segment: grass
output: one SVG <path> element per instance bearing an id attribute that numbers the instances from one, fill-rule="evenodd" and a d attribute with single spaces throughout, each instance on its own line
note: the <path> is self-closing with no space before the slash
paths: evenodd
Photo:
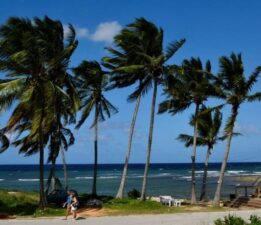
<path id="1" fill-rule="evenodd" d="M 175 213 L 190 212 L 201 211 L 222 211 L 225 209 L 218 207 L 199 207 L 195 206 L 187 205 L 180 207 L 171 207 L 165 206 L 158 202 L 152 201 L 142 201 L 134 199 L 130 199 L 126 198 L 121 200 L 117 199 L 114 199 L 104 204 L 104 209 L 109 209 L 112 215 L 121 215 L 142 214 L 154 214 Z"/>
<path id="2" fill-rule="evenodd" d="M 44 210 L 40 210 L 38 206 L 39 202 L 39 194 L 36 192 L 16 192 L 10 191 L 0 190 L 0 210 L 1 214 L 6 214 L 10 215 L 23 216 L 44 217 L 49 216 L 59 216 L 64 215 L 64 209 L 59 208 L 51 206 L 47 208 Z"/>
<path id="3" fill-rule="evenodd" d="M 106 211 L 108 215 L 123 215 L 146 214 L 152 214 L 175 213 L 189 212 L 202 211 L 224 211 L 224 208 L 210 207 L 202 207 L 186 205 L 181 207 L 171 207 L 165 206 L 157 202 L 153 201 L 145 201 L 145 202 L 135 199 L 125 198 L 121 200 L 106 196 L 101 196 L 98 198 L 104 202 L 102 209 Z M 15 192 L 0 190 L 0 210 L 1 214 L 4 214 L 20 216 L 41 217 L 50 217 L 61 216 L 65 215 L 65 209 L 60 207 L 54 206 L 48 206 L 46 209 L 42 210 L 38 208 L 39 196 L 38 192 Z M 88 195 L 80 195 L 80 200 L 85 203 L 91 197 Z"/>

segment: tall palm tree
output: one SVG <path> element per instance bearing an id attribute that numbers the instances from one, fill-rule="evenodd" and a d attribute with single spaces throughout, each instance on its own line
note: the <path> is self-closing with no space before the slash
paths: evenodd
<path id="1" fill-rule="evenodd" d="M 80 103 L 74 82 L 74 78 L 67 72 L 71 56 L 76 48 L 78 43 L 75 37 L 75 32 L 72 26 L 69 24 L 69 31 L 65 38 L 64 35 L 63 24 L 59 21 L 54 21 L 47 17 L 43 20 L 36 18 L 35 23 L 43 41 L 46 47 L 46 61 L 48 64 L 48 77 L 64 92 L 63 96 L 60 91 L 55 91 L 55 112 L 56 122 L 54 123 L 52 128 L 49 149 L 50 149 L 48 161 L 52 163 L 52 166 L 49 175 L 50 179 L 55 177 L 55 169 L 56 159 L 61 151 L 62 158 L 64 158 L 64 150 L 68 150 L 68 148 L 74 141 L 74 137 L 70 130 L 66 129 L 65 125 L 75 122 L 75 117 Z M 68 183 L 67 172 L 64 171 L 65 177 L 65 181 L 64 185 L 67 189 Z M 66 140 L 66 134 L 68 137 L 68 143 Z M 66 169 L 66 165 L 64 165 L 64 170 Z M 65 160 L 63 160 L 63 164 L 65 164 Z"/>
<path id="2" fill-rule="evenodd" d="M 151 151 L 153 135 L 155 108 L 158 84 L 161 84 L 163 78 L 167 73 L 168 66 L 165 64 L 178 50 L 184 43 L 185 39 L 170 43 L 165 53 L 163 50 L 163 30 L 152 23 L 143 18 L 138 18 L 121 31 L 120 35 L 116 36 L 115 41 L 120 49 L 119 55 L 124 57 L 127 63 L 123 64 L 118 57 L 115 61 L 119 60 L 119 66 L 113 71 L 119 74 L 125 74 L 129 75 L 125 79 L 129 80 L 130 84 L 134 81 L 140 81 L 140 83 L 136 90 L 129 96 L 128 100 L 131 101 L 137 100 L 140 96 L 146 93 L 153 86 L 153 93 L 151 107 L 150 121 L 146 160 L 141 195 L 141 199 L 145 201 L 146 197 L 147 180 L 149 169 Z M 124 173 L 122 179 L 126 179 Z M 129 139 L 131 142 L 131 133 Z M 128 151 L 127 153 L 127 159 L 128 157 Z"/>
<path id="3" fill-rule="evenodd" d="M 196 151 L 198 132 L 198 119 L 199 111 L 200 107 L 204 104 L 209 96 L 213 96 L 217 93 L 210 81 L 212 79 L 211 70 L 211 65 L 209 61 L 207 61 L 205 69 L 200 59 L 198 58 L 192 58 L 189 60 L 184 60 L 180 70 L 175 77 L 169 80 L 175 80 L 175 82 L 168 82 L 168 86 L 166 87 L 165 92 L 168 98 L 160 104 L 159 109 L 159 113 L 168 112 L 174 114 L 181 112 L 190 107 L 192 104 L 195 105 L 195 110 L 194 114 L 195 120 L 194 127 L 193 144 L 193 148 L 191 158 L 192 162 L 191 187 L 191 204 L 196 204 L 196 198 L 195 187 L 196 183 L 195 178 L 196 156 Z"/>
<path id="4" fill-rule="evenodd" d="M 111 55 L 110 57 L 104 57 L 102 60 L 103 67 L 104 66 L 110 70 L 110 85 L 109 89 L 119 88 L 123 88 L 134 85 L 138 80 L 138 85 L 141 85 L 142 80 L 145 74 L 138 73 L 134 73 L 130 74 L 123 71 L 118 71 L 118 69 L 129 64 L 135 63 L 135 58 L 130 58 L 127 53 L 125 55 L 125 49 L 129 47 L 125 42 L 122 42 L 122 40 L 126 40 L 125 34 L 128 29 L 124 28 L 121 33 L 114 38 L 114 44 L 118 49 L 114 49 L 110 47 L 107 48 Z M 142 94 L 137 96 L 135 107 L 130 126 L 130 131 L 128 137 L 128 145 L 126 153 L 124 166 L 119 187 L 116 196 L 116 198 L 122 199 L 124 195 L 124 192 L 129 163 L 131 152 L 132 143 L 135 127 L 137 117 L 141 100 Z"/>
<path id="5" fill-rule="evenodd" d="M 226 148 L 224 156 L 222 163 L 221 169 L 213 202 L 214 205 L 219 205 L 221 194 L 221 190 L 224 178 L 224 175 L 229 155 L 232 138 L 234 127 L 239 111 L 240 106 L 245 102 L 261 101 L 261 92 L 258 92 L 252 95 L 251 91 L 255 83 L 256 83 L 261 70 L 261 67 L 257 67 L 253 73 L 247 78 L 244 73 L 244 68 L 242 59 L 241 54 L 235 55 L 237 54 L 233 53 L 228 57 L 224 56 L 220 58 L 219 63 L 220 67 L 220 71 L 218 75 L 217 85 L 223 89 L 226 99 L 227 104 L 231 105 L 231 114 L 227 121 L 225 129 L 225 133 L 227 137 L 227 141 Z"/>
<path id="6" fill-rule="evenodd" d="M 222 122 L 222 113 L 217 109 L 214 110 L 214 113 L 209 109 L 203 106 L 198 114 L 202 114 L 199 116 L 198 123 L 198 130 L 197 145 L 200 146 L 207 146 L 206 159 L 205 157 L 204 168 L 204 172 L 202 182 L 202 186 L 201 190 L 200 201 L 205 200 L 206 198 L 206 188 L 207 180 L 208 164 L 209 158 L 213 150 L 214 146 L 217 142 L 225 139 L 225 136 L 218 136 Z M 192 136 L 185 134 L 180 134 L 177 139 L 183 142 L 184 142 L 186 147 L 189 147 L 193 145 L 193 136 Z M 193 125 L 195 121 L 193 120 L 191 124 L 192 125 Z"/>
<path id="7" fill-rule="evenodd" d="M 33 22 L 27 19 L 14 18 L 9 19 L 5 25 L 1 26 L 0 31 L 0 70 L 5 71 L 10 79 L 0 85 L 1 96 L 6 96 L 10 104 L 15 100 L 17 104 L 8 122 L 6 129 L 11 131 L 21 124 L 27 124 L 20 130 L 29 132 L 29 135 L 20 144 L 28 149 L 38 149 L 39 154 L 40 174 L 40 207 L 44 208 L 46 204 L 44 189 L 44 148 L 48 139 L 48 135 L 56 121 L 56 108 L 55 108 L 57 96 L 63 96 L 64 101 L 70 101 L 69 97 L 61 87 L 58 81 L 65 80 L 55 69 L 59 58 L 61 65 L 65 65 L 77 44 L 73 39 L 74 29 L 70 27 L 72 35 L 69 36 L 68 43 L 72 43 L 69 48 L 65 48 L 62 54 L 56 55 L 56 58 L 50 51 L 50 41 L 45 33 L 47 30 L 43 28 L 51 25 L 51 30 L 57 35 L 63 35 L 63 31 L 62 24 L 58 21 L 53 21 L 47 17 L 42 20 L 35 18 Z M 30 144 L 34 147 L 29 147 Z"/>
<path id="8" fill-rule="evenodd" d="M 112 114 L 113 114 L 118 112 L 117 108 L 111 104 L 108 100 L 104 95 L 105 90 L 108 83 L 107 72 L 103 71 L 99 63 L 95 61 L 82 61 L 80 65 L 72 70 L 78 80 L 78 84 L 79 94 L 82 101 L 81 110 L 82 108 L 82 114 L 76 128 L 80 128 L 85 121 L 88 117 L 91 112 L 94 111 L 94 120 L 90 128 L 94 128 L 94 161 L 92 194 L 93 198 L 97 196 L 97 181 L 98 159 L 98 121 L 104 121 L 106 115 L 109 119 Z"/>

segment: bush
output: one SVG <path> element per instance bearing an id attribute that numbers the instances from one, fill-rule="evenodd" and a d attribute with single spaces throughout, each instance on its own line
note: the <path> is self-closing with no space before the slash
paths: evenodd
<path id="1" fill-rule="evenodd" d="M 249 223 L 245 221 L 241 218 L 236 216 L 229 215 L 229 216 L 224 217 L 224 219 L 219 219 L 215 221 L 215 225 L 261 225 L 261 218 L 260 218 L 256 216 L 250 216 L 250 223 Z"/>
<path id="2" fill-rule="evenodd" d="M 242 218 L 230 215 L 225 217 L 224 216 L 224 220 L 220 219 L 219 219 L 215 221 L 215 225 L 246 225 L 245 221 Z"/>
<path id="3" fill-rule="evenodd" d="M 140 197 L 141 195 L 139 191 L 134 188 L 134 189 L 128 192 L 128 197 L 132 199 L 136 199 Z"/>
<path id="4" fill-rule="evenodd" d="M 251 216 L 250 217 L 250 221 L 251 221 L 250 225 L 261 225 L 261 218 L 253 215 Z"/>

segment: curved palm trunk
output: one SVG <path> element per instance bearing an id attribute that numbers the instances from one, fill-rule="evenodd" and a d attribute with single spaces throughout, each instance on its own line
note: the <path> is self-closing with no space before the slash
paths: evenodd
<path id="1" fill-rule="evenodd" d="M 228 159 L 230 148 L 232 138 L 232 134 L 233 133 L 229 134 L 224 157 L 221 168 L 219 179 L 217 183 L 217 187 L 214 198 L 213 203 L 213 205 L 218 206 L 219 206 L 221 194 L 221 190 L 224 178 L 224 176 Z"/>
<path id="2" fill-rule="evenodd" d="M 64 184 L 65 190 L 68 190 L 68 181 L 67 166 L 66 162 L 65 153 L 63 148 L 61 145 L 61 153 L 63 165 L 64 179 Z"/>
<path id="3" fill-rule="evenodd" d="M 231 125 L 230 130 L 228 134 L 226 149 L 222 163 L 219 179 L 217 183 L 217 188 L 214 196 L 213 205 L 218 206 L 219 206 L 221 194 L 221 190 L 224 178 L 224 176 L 227 164 L 232 139 L 234 126 L 235 122 L 238 112 L 238 107 L 233 107 L 232 112 L 231 121 L 229 121 L 230 125 Z"/>
<path id="4" fill-rule="evenodd" d="M 155 112 L 155 108 L 157 92 L 157 82 L 158 81 L 154 80 L 154 87 L 152 101 L 151 107 L 150 124 L 149 135 L 148 140 L 147 155 L 145 167 L 143 180 L 141 196 L 141 200 L 145 201 L 146 199 L 146 198 L 147 178 L 149 169 L 150 161 L 151 150 L 153 135 L 153 131 Z"/>
<path id="5" fill-rule="evenodd" d="M 92 197 L 96 197 L 97 195 L 97 178 L 98 160 L 98 105 L 96 102 L 95 112 L 95 116 L 94 133 L 94 160 L 93 177 L 92 195 Z"/>
<path id="6" fill-rule="evenodd" d="M 202 183 L 201 195 L 200 196 L 200 201 L 202 201 L 206 200 L 206 189 L 208 170 L 208 165 L 209 157 L 211 153 L 211 149 L 209 146 L 208 148 L 205 160 L 204 167 L 204 171 Z"/>
<path id="7" fill-rule="evenodd" d="M 47 203 L 45 194 L 44 189 L 44 150 L 43 137 L 42 130 L 40 127 L 39 132 L 39 150 L 40 154 L 39 159 L 40 175 L 39 173 L 40 185 L 40 196 L 39 207 L 43 209 L 44 208 L 46 207 Z"/>
<path id="8" fill-rule="evenodd" d="M 56 158 L 53 158 L 51 161 L 51 167 L 49 173 L 48 179 L 47 181 L 45 193 L 48 194 L 50 189 L 53 190 L 55 189 L 55 172 Z"/>
<path id="9" fill-rule="evenodd" d="M 124 190 L 126 179 L 128 169 L 128 165 L 130 157 L 132 141 L 133 136 L 134 132 L 135 125 L 138 112 L 140 103 L 141 95 L 137 98 L 135 108 L 132 120 L 130 128 L 130 131 L 128 141 L 128 147 L 125 159 L 125 162 L 123 171 L 120 184 L 118 191 L 116 195 L 116 198 L 122 199 L 123 198 Z"/>
<path id="10" fill-rule="evenodd" d="M 197 144 L 198 128 L 197 117 L 195 122 L 194 129 L 193 146 L 193 151 L 191 157 L 192 163 L 192 167 L 191 184 L 191 204 L 195 204 L 197 203 L 196 198 L 196 192 L 195 188 L 196 184 L 195 176 L 196 162 L 196 150 Z M 199 116 L 198 115 L 199 108 L 199 104 L 196 105 L 195 113 L 195 117 Z"/>

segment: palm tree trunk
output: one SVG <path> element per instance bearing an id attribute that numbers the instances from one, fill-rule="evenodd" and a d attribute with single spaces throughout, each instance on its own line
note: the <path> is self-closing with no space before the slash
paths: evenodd
<path id="1" fill-rule="evenodd" d="M 98 160 L 98 103 L 96 103 L 95 112 L 95 116 L 94 133 L 94 160 L 93 177 L 92 195 L 92 197 L 96 197 L 97 195 L 97 178 Z"/>
<path id="2" fill-rule="evenodd" d="M 205 160 L 204 167 L 204 171 L 202 185 L 201 193 L 200 197 L 200 201 L 202 201 L 206 199 L 206 189 L 208 170 L 208 165 L 209 157 L 211 153 L 211 149 L 209 146 L 208 148 Z"/>
<path id="3" fill-rule="evenodd" d="M 64 184 L 65 190 L 68 190 L 68 181 L 67 166 L 66 162 L 65 153 L 63 148 L 61 145 L 61 153 L 63 165 L 64 179 Z"/>
<path id="4" fill-rule="evenodd" d="M 224 176 L 227 164 L 232 139 L 234 126 L 238 112 L 238 108 L 237 106 L 233 106 L 232 111 L 231 121 L 229 121 L 230 126 L 229 129 L 227 142 L 226 149 L 222 163 L 220 174 L 217 184 L 217 188 L 214 196 L 213 205 L 218 206 L 219 206 L 221 194 L 221 190 L 224 178 Z"/>
<path id="5" fill-rule="evenodd" d="M 51 187 L 51 190 L 54 190 L 55 188 L 55 172 L 56 158 L 52 158 L 51 163 L 51 167 L 49 173 L 48 179 L 47 181 L 45 193 L 48 194 Z"/>
<path id="6" fill-rule="evenodd" d="M 192 167 L 191 184 L 191 204 L 195 204 L 197 203 L 196 198 L 196 192 L 195 188 L 196 184 L 195 176 L 196 162 L 196 149 L 197 145 L 198 127 L 197 118 L 199 109 L 199 105 L 197 104 L 196 103 L 195 115 L 196 119 L 194 127 L 193 147 L 193 150 L 191 158 L 192 162 Z"/>
<path id="7" fill-rule="evenodd" d="M 40 172 L 39 176 L 40 182 L 40 196 L 39 207 L 43 209 L 46 207 L 47 203 L 45 194 L 44 189 L 44 151 L 43 136 L 41 126 L 39 129 L 39 149 L 40 155 L 39 160 Z"/>
<path id="8" fill-rule="evenodd" d="M 221 190 L 224 178 L 224 176 L 228 159 L 230 148 L 232 137 L 232 132 L 231 132 L 228 137 L 227 146 L 226 144 L 226 149 L 224 157 L 221 168 L 219 179 L 217 183 L 217 188 L 214 196 L 213 205 L 218 206 L 219 206 L 221 194 Z"/>
<path id="9" fill-rule="evenodd" d="M 148 173 L 149 169 L 150 161 L 151 150 L 153 135 L 153 131 L 155 112 L 155 108 L 157 93 L 157 82 L 158 81 L 154 80 L 154 87 L 152 101 L 151 107 L 150 124 L 148 142 L 147 151 L 147 155 L 145 167 L 143 180 L 141 196 L 141 200 L 144 201 L 146 200 L 146 196 L 147 180 Z"/>
<path id="10" fill-rule="evenodd" d="M 116 193 L 116 198 L 122 199 L 123 198 L 124 190 L 126 179 L 128 169 L 128 165 L 130 157 L 132 141 L 133 136 L 134 132 L 135 125 L 138 112 L 140 103 L 141 95 L 137 98 L 136 103 L 136 104 L 132 120 L 130 128 L 129 138 L 128 139 L 128 147 L 125 159 L 125 162 L 123 171 L 119 188 L 117 194 Z"/>

